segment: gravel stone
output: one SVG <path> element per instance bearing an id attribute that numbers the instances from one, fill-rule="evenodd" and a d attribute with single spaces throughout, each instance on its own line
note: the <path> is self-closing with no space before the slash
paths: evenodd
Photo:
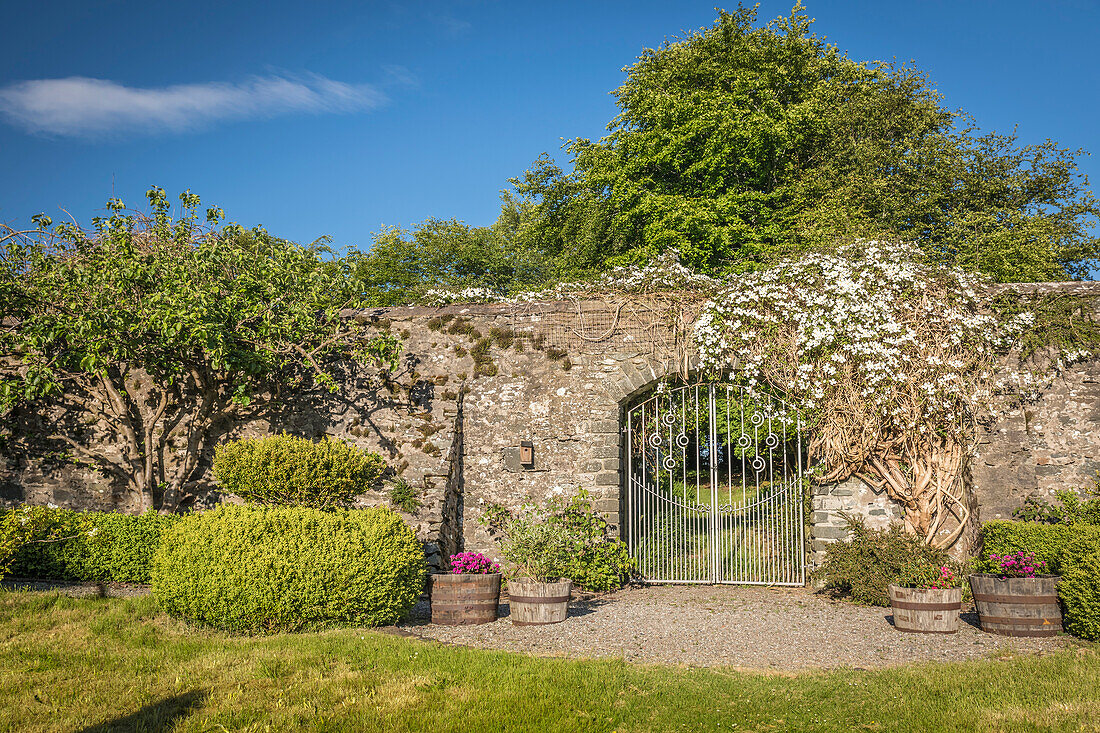
<path id="1" fill-rule="evenodd" d="M 555 625 L 518 627 L 510 624 L 506 601 L 501 603 L 500 616 L 494 623 L 472 626 L 442 626 L 430 624 L 430 606 L 422 601 L 402 628 L 421 638 L 477 648 L 507 650 L 543 656 L 586 658 L 614 658 L 632 662 L 774 671 L 791 671 L 838 668 L 875 668 L 927 661 L 952 661 L 1032 653 L 1046 653 L 1078 643 L 1069 636 L 1035 639 L 1004 637 L 979 631 L 977 613 L 964 611 L 957 634 L 909 634 L 894 630 L 889 608 L 866 607 L 832 599 L 805 588 L 772 588 L 745 586 L 640 586 L 602 595 L 574 595 L 566 621 Z"/>

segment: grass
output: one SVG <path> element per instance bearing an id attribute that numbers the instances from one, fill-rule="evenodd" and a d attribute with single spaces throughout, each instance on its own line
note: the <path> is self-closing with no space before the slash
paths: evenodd
<path id="1" fill-rule="evenodd" d="M 748 674 L 730 671 L 631 665 L 618 661 L 567 661 L 443 646 L 364 629 L 343 629 L 311 634 L 243 637 L 192 629 L 161 614 L 151 599 L 73 599 L 45 593 L 1 592 L 0 597 L 0 731 L 229 731 L 514 731 L 656 731 L 803 730 L 826 731 L 987 731 L 1100 730 L 1100 654 L 1090 645 L 1041 657 L 1023 656 L 967 663 L 927 664 L 880 671 L 844 671 L 787 676 Z"/>

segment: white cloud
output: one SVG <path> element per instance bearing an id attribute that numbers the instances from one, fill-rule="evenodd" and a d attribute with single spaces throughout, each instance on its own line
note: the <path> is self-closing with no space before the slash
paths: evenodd
<path id="1" fill-rule="evenodd" d="M 386 101 L 385 94 L 369 84 L 347 84 L 313 74 L 301 76 L 257 76 L 241 83 L 214 82 L 151 88 L 128 87 L 112 81 L 80 77 L 23 81 L 0 88 L 0 113 L 6 121 L 29 132 L 65 136 L 97 136 L 119 132 L 179 132 L 204 127 L 221 120 L 269 117 L 294 113 L 345 113 L 376 108 Z"/>

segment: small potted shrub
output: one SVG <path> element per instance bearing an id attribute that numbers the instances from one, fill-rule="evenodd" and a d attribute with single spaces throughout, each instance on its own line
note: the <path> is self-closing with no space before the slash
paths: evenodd
<path id="1" fill-rule="evenodd" d="M 1001 635 L 1016 636 L 1052 636 L 1062 632 L 1062 616 L 1057 595 L 1059 576 L 1048 574 L 1045 562 L 1036 558 L 1034 552 L 1018 551 L 1007 555 L 990 554 L 987 560 L 981 563 L 988 571 L 969 575 L 969 580 L 983 630 Z"/>
<path id="2" fill-rule="evenodd" d="M 499 566 L 478 552 L 464 552 L 450 556 L 451 573 L 431 575 L 431 613 L 432 623 L 444 625 L 461 625 L 489 623 L 496 620 L 500 593 L 501 577 Z"/>
<path id="3" fill-rule="evenodd" d="M 540 512 L 530 506 L 526 506 L 514 514 L 498 506 L 486 520 L 499 535 L 499 542 L 508 580 L 508 590 L 511 621 L 516 625 L 536 625 L 556 623 L 566 620 L 572 585 L 571 580 L 562 577 L 570 559 L 572 545 L 568 528 L 557 522 L 549 521 L 545 512 Z"/>
<path id="4" fill-rule="evenodd" d="M 896 629 L 903 632 L 926 633 L 957 633 L 962 596 L 961 581 L 951 566 L 916 562 L 905 565 L 895 583 L 889 586 L 889 596 Z"/>

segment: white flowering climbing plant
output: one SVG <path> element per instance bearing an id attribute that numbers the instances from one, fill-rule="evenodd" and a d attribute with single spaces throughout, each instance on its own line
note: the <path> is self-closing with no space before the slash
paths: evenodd
<path id="1" fill-rule="evenodd" d="M 965 529 L 972 510 L 964 481 L 965 465 L 978 437 L 976 417 L 991 404 L 996 356 L 1008 348 L 1020 324 L 999 324 L 981 304 L 984 277 L 928 263 L 910 246 L 870 241 L 842 247 L 834 254 L 809 254 L 736 279 L 704 307 L 694 329 L 703 369 L 712 374 L 727 374 L 762 392 L 778 393 L 799 409 L 810 430 L 810 459 L 817 467 L 819 482 L 834 482 L 856 475 L 878 490 L 884 490 L 904 508 L 907 528 L 939 547 L 951 546 Z"/>

